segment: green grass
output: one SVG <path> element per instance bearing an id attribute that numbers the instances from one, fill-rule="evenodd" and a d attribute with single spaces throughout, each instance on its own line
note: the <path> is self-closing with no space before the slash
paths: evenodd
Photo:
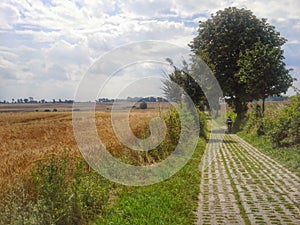
<path id="1" fill-rule="evenodd" d="M 299 146 L 297 147 L 275 148 L 271 142 L 270 141 L 270 140 L 263 136 L 258 136 L 250 134 L 248 134 L 245 132 L 239 132 L 238 135 L 245 140 L 251 144 L 270 157 L 282 164 L 291 171 L 295 172 L 299 177 L 300 175 L 300 150 Z"/>
<path id="2" fill-rule="evenodd" d="M 199 139 L 199 143 L 192 158 L 187 165 L 171 178 L 163 182 L 149 186 L 139 187 L 127 187 L 123 186 L 119 194 L 116 198 L 114 204 L 106 208 L 105 212 L 101 214 L 97 220 L 92 224 L 120 224 L 124 225 L 141 224 L 177 224 L 186 225 L 194 224 L 196 220 L 196 212 L 198 204 L 199 187 L 201 175 L 198 167 L 205 148 L 205 142 L 203 139 Z"/>

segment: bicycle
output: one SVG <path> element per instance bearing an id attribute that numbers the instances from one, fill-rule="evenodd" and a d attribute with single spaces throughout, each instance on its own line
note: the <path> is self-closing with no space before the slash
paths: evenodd
<path id="1" fill-rule="evenodd" d="M 227 131 L 230 135 L 232 131 L 232 124 L 233 122 L 230 116 L 227 118 L 226 124 L 227 122 Z"/>

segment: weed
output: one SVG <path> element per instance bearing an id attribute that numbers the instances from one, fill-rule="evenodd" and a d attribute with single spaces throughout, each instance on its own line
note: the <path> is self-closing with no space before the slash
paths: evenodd
<path id="1" fill-rule="evenodd" d="M 25 180 L 20 181 L 17 186 L 11 188 L 1 203 L 4 207 L 0 213 L 0 224 L 54 224 L 58 225 L 63 224 L 86 224 L 102 211 L 107 204 L 109 199 L 109 190 L 112 186 L 111 183 L 94 172 L 91 172 L 83 161 L 78 160 L 73 168 L 70 163 L 71 161 L 68 156 L 59 157 L 52 155 L 49 159 L 38 161 L 30 177 L 25 183 Z"/>

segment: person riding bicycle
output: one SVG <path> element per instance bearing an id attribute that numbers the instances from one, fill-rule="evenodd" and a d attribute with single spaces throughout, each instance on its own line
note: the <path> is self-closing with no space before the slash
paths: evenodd
<path id="1" fill-rule="evenodd" d="M 232 124 L 233 122 L 231 117 L 229 116 L 228 115 L 227 122 L 228 133 L 231 133 L 232 128 Z"/>

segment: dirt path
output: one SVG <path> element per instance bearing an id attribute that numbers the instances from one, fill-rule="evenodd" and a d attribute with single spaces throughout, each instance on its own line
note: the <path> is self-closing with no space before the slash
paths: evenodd
<path id="1" fill-rule="evenodd" d="M 225 135 L 224 142 L 222 136 L 216 132 L 212 134 L 210 143 L 208 145 L 208 155 L 206 155 L 206 166 L 202 168 L 202 180 L 200 186 L 200 192 L 197 224 L 293 224 L 297 225 L 300 224 L 300 178 L 286 169 L 281 165 L 259 151 L 236 135 Z M 213 157 L 215 160 L 208 160 Z"/>

